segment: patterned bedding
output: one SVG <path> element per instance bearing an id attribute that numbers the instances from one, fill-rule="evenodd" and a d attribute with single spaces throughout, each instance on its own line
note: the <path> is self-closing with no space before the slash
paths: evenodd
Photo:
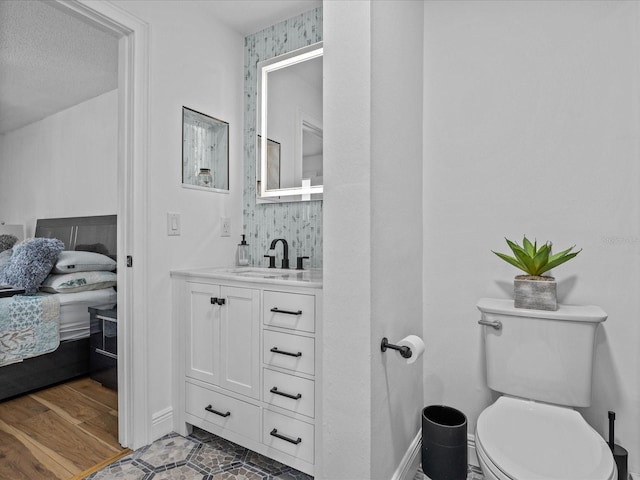
<path id="1" fill-rule="evenodd" d="M 24 359 L 48 353 L 57 349 L 59 342 L 60 303 L 56 295 L 36 295 L 32 296 L 17 296 L 5 298 L 0 298 L 0 366 L 20 361 Z"/>

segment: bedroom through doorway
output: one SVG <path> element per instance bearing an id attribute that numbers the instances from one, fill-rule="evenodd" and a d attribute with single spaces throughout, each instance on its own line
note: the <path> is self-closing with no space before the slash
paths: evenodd
<path id="1" fill-rule="evenodd" d="M 117 419 L 115 423 L 111 420 L 103 422 L 110 424 L 106 430 L 118 432 L 116 436 L 117 444 L 128 446 L 138 446 L 145 443 L 148 434 L 144 415 L 136 415 L 140 419 L 135 426 L 132 420 L 135 412 L 145 411 L 146 405 L 143 391 L 139 387 L 136 394 L 131 387 L 135 378 L 144 377 L 144 370 L 133 371 L 130 363 L 133 326 L 129 320 L 132 316 L 134 293 L 139 290 L 133 286 L 133 269 L 127 268 L 127 257 L 135 253 L 134 218 L 139 210 L 133 200 L 147 186 L 133 185 L 131 177 L 136 167 L 134 160 L 142 158 L 140 146 L 147 140 L 144 135 L 134 138 L 132 134 L 134 123 L 140 132 L 147 123 L 143 112 L 140 118 L 135 113 L 142 111 L 146 99 L 134 96 L 135 90 L 146 94 L 146 88 L 134 88 L 146 81 L 146 75 L 141 74 L 147 61 L 146 48 L 146 26 L 134 19 L 123 17 L 117 9 L 108 4 L 96 4 L 89 7 L 79 2 L 39 2 L 2 2 L 2 9 L 8 4 L 43 4 L 49 9 L 66 15 L 74 20 L 112 35 L 117 44 L 117 124 L 116 153 L 112 159 L 114 169 L 117 173 L 115 189 L 118 230 L 118 322 L 117 330 L 118 342 L 118 393 L 96 393 L 105 388 L 87 376 L 58 386 L 65 395 L 51 393 L 43 394 L 48 390 L 39 390 L 24 396 L 27 406 L 18 407 L 18 411 L 25 413 L 31 408 L 37 411 L 47 410 L 74 424 L 81 424 L 87 420 L 81 415 L 76 418 L 70 401 L 65 407 L 58 402 L 68 396 L 80 396 L 102 406 L 97 410 L 108 410 L 108 414 Z M 6 418 L 14 420 L 0 428 L 0 433 L 4 438 L 0 443 L 3 447 L 10 444 L 4 436 L 9 434 L 23 444 L 21 450 L 33 453 L 35 442 L 13 425 L 19 416 L 14 413 Z M 44 216 L 51 212 L 53 202 L 45 202 L 42 207 L 45 212 L 37 217 Z M 48 426 L 46 422 L 39 422 L 39 428 L 44 432 Z M 137 257 L 137 265 L 144 266 L 144 256 Z M 140 318 L 144 319 L 144 309 L 139 309 Z M 44 21 L 49 21 L 52 15 L 44 15 Z M 133 40 L 137 34 L 139 43 L 135 46 Z M 144 241 L 144 233 L 138 241 Z M 91 214 L 96 211 L 81 212 Z M 96 179 L 88 178 L 89 183 Z"/>

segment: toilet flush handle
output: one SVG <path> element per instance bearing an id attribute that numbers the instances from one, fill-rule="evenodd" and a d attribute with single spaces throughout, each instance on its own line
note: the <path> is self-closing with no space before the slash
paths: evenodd
<path id="1" fill-rule="evenodd" d="M 498 320 L 494 321 L 490 321 L 482 319 L 478 321 L 478 324 L 488 326 L 493 328 L 496 330 L 501 330 L 502 326 L 502 323 Z"/>

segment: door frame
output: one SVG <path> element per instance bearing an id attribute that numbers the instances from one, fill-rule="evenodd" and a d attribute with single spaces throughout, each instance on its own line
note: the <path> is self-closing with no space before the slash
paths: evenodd
<path id="1" fill-rule="evenodd" d="M 148 24 L 111 3 L 107 1 L 75 0 L 56 0 L 54 5 L 67 13 L 108 33 L 119 39 L 118 67 L 118 138 L 117 183 L 118 279 L 118 420 L 119 442 L 122 446 L 135 449 L 150 443 L 151 418 L 148 394 L 147 330 L 146 245 L 147 234 L 146 225 L 147 210 L 146 205 L 147 179 L 145 174 L 148 160 L 149 35 Z M 132 259 L 132 266 L 128 267 L 128 258 Z"/>

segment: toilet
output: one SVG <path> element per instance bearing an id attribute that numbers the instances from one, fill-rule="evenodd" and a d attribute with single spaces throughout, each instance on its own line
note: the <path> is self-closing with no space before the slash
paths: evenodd
<path id="1" fill-rule="evenodd" d="M 590 405 L 595 336 L 598 325 L 606 320 L 607 315 L 600 307 L 591 306 L 560 305 L 557 311 L 534 310 L 515 308 L 512 300 L 483 298 L 476 304 L 482 315 L 480 322 L 483 326 L 487 381 L 488 387 L 502 395 L 478 416 L 475 435 L 476 452 L 485 480 L 617 480 L 617 471 L 614 459 L 607 443 L 584 419 L 573 407 L 585 407 Z"/>

